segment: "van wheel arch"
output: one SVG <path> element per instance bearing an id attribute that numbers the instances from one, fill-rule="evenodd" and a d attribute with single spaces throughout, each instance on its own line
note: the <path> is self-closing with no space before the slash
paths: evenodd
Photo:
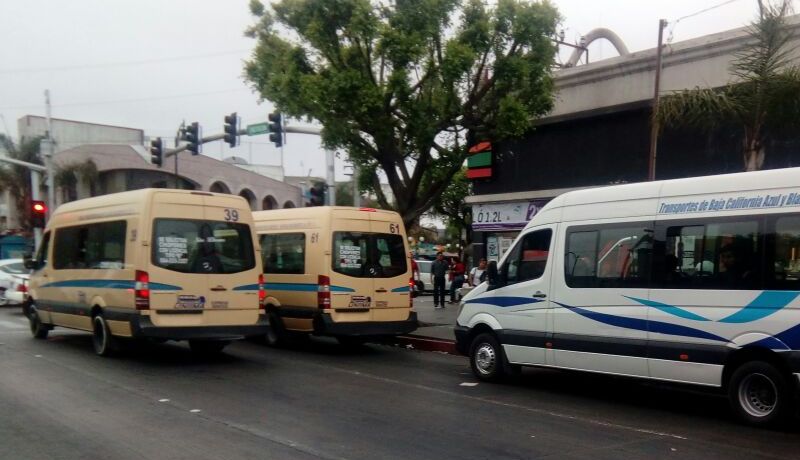
<path id="1" fill-rule="evenodd" d="M 786 376 L 791 376 L 791 373 L 787 366 L 786 362 L 778 356 L 776 352 L 764 348 L 756 347 L 746 347 L 731 352 L 725 361 L 723 370 L 722 383 L 722 390 L 727 391 L 729 385 L 732 377 L 736 370 L 746 363 L 759 361 L 769 363 Z"/>

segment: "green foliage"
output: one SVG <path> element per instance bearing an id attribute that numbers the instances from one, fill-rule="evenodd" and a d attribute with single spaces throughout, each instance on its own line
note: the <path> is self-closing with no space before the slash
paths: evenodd
<path id="1" fill-rule="evenodd" d="M 698 126 L 713 130 L 722 125 L 737 124 L 743 128 L 743 161 L 745 170 L 757 170 L 763 166 L 765 154 L 765 141 L 769 135 L 782 131 L 796 132 L 800 125 L 800 67 L 792 64 L 788 43 L 791 37 L 786 25 L 786 17 L 790 10 L 790 4 L 787 0 L 774 5 L 760 2 L 759 2 L 760 17 L 749 27 L 750 43 L 737 54 L 730 70 L 733 79 L 730 85 L 720 89 L 700 88 L 676 92 L 662 99 L 654 120 L 660 126 Z"/>
<path id="2" fill-rule="evenodd" d="M 448 186 L 443 192 L 433 207 L 432 214 L 442 218 L 446 221 L 447 230 L 452 238 L 451 241 L 460 240 L 461 230 L 468 228 L 471 222 L 471 211 L 469 207 L 465 206 L 465 199 L 470 193 L 471 182 L 466 178 L 466 170 L 462 168 L 452 178 Z"/>
<path id="3" fill-rule="evenodd" d="M 390 200 L 379 188 L 379 174 L 387 178 L 395 199 L 395 207 L 408 225 L 432 206 L 449 186 L 451 178 L 462 168 L 466 155 L 466 139 L 477 136 L 497 141 L 522 134 L 530 129 L 532 120 L 549 112 L 553 103 L 553 85 L 550 73 L 556 48 L 552 40 L 559 15 L 548 1 L 498 0 L 492 8 L 479 0 L 397 0 L 390 2 L 363 0 L 284 0 L 267 7 L 253 0 L 249 8 L 258 21 L 245 33 L 258 41 L 252 56 L 245 66 L 245 77 L 259 94 L 290 116 L 317 120 L 323 124 L 322 140 L 325 147 L 345 150 L 360 168 L 362 188 L 375 194 L 382 207 L 390 208 Z"/>
<path id="4" fill-rule="evenodd" d="M 9 189 L 19 216 L 20 225 L 24 228 L 30 228 L 30 217 L 31 189 L 30 170 L 23 166 L 14 165 L 10 166 L 0 166 L 0 183 L 3 189 Z M 18 145 L 5 135 L 0 134 L 0 143 L 8 153 L 10 158 L 34 164 L 43 164 L 40 152 L 40 137 L 25 139 Z M 46 179 L 42 173 L 41 184 L 45 183 Z"/>

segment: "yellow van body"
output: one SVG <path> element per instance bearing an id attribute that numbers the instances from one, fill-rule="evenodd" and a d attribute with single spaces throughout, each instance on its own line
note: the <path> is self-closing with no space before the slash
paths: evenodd
<path id="1" fill-rule="evenodd" d="M 95 332 L 95 348 L 99 355 L 109 352 L 114 339 L 119 337 L 188 340 L 199 349 L 213 341 L 211 348 L 221 349 L 226 340 L 264 334 L 269 326 L 262 306 L 261 265 L 251 212 L 245 200 L 237 196 L 185 190 L 143 189 L 80 200 L 59 206 L 49 221 L 36 258 L 28 264 L 33 268 L 26 307 L 33 334 L 40 338 L 55 326 Z"/>
<path id="2" fill-rule="evenodd" d="M 395 212 L 353 207 L 309 207 L 255 212 L 253 216 L 261 247 L 266 283 L 266 308 L 275 330 L 301 332 L 332 336 L 343 339 L 401 335 L 417 329 L 417 316 L 413 310 L 409 283 L 412 275 L 405 229 L 400 216 Z"/>

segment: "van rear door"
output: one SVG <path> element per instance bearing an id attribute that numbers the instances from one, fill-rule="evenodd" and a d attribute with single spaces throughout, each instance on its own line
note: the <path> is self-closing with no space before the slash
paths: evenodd
<path id="1" fill-rule="evenodd" d="M 408 319 L 410 306 L 409 297 L 409 282 L 411 277 L 409 257 L 405 242 L 406 240 L 404 227 L 397 214 L 384 212 L 373 212 L 371 216 L 371 260 L 378 266 L 374 281 L 375 289 L 373 317 L 374 321 L 403 321 Z"/>
<path id="2" fill-rule="evenodd" d="M 374 300 L 374 281 L 367 263 L 370 233 L 370 213 L 356 210 L 335 210 L 331 221 L 332 237 L 332 266 L 330 272 L 331 306 L 331 319 L 335 322 L 360 322 L 372 320 L 372 308 Z"/>

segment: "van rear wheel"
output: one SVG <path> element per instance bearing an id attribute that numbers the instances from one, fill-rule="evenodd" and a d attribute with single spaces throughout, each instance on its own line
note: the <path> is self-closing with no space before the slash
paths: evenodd
<path id="1" fill-rule="evenodd" d="M 93 332 L 92 341 L 95 353 L 100 356 L 106 357 L 112 355 L 116 350 L 116 340 L 112 335 L 108 325 L 102 314 L 96 314 L 92 320 L 93 326 Z"/>
<path id="2" fill-rule="evenodd" d="M 266 344 L 272 347 L 279 347 L 286 344 L 287 336 L 287 331 L 284 329 L 283 324 L 279 316 L 276 313 L 272 312 L 268 315 L 269 321 L 269 325 L 266 336 Z"/>
<path id="3" fill-rule="evenodd" d="M 771 426 L 785 421 L 790 413 L 793 399 L 791 393 L 789 383 L 785 375 L 768 362 L 754 361 L 742 365 L 732 374 L 728 390 L 729 401 L 733 411 L 740 420 L 748 424 L 758 426 Z"/>
<path id="4" fill-rule="evenodd" d="M 36 310 L 32 308 L 28 317 L 31 332 L 34 338 L 41 339 L 46 339 L 48 335 L 50 328 L 44 324 L 42 322 Z"/>

